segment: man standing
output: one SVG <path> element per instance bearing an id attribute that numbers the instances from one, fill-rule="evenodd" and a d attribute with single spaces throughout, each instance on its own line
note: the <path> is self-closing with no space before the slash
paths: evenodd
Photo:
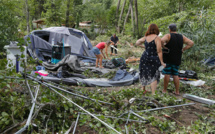
<path id="1" fill-rule="evenodd" d="M 176 32 L 177 28 L 176 24 L 170 24 L 169 27 L 169 31 L 170 33 L 165 35 L 161 40 L 163 49 L 163 55 L 164 63 L 166 63 L 166 67 L 163 69 L 162 73 L 165 75 L 164 80 L 164 88 L 163 93 L 166 93 L 169 81 L 171 74 L 173 77 L 174 83 L 176 90 L 174 93 L 175 95 L 179 95 L 179 81 L 178 72 L 179 66 L 181 63 L 181 61 L 182 53 L 186 50 L 190 48 L 194 45 L 194 42 L 183 35 L 179 34 Z M 185 48 L 184 46 L 183 48 L 183 44 L 186 44 Z"/>
<path id="2" fill-rule="evenodd" d="M 119 40 L 117 36 L 115 35 L 117 34 L 113 34 L 113 37 L 112 35 L 110 39 L 113 45 L 113 47 L 117 48 L 117 44 Z M 113 54 L 114 48 L 111 47 L 111 56 Z M 115 53 L 117 56 L 117 50 L 115 48 Z"/>

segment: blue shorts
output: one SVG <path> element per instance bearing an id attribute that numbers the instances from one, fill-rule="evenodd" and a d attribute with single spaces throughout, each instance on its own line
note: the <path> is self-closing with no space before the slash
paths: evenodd
<path id="1" fill-rule="evenodd" d="M 179 73 L 178 72 L 179 66 L 171 64 L 166 64 L 166 66 L 162 71 L 163 74 L 169 75 L 173 75 L 177 76 Z"/>
<path id="2" fill-rule="evenodd" d="M 101 54 L 99 49 L 97 47 L 93 47 L 92 52 L 96 55 L 97 55 Z"/>

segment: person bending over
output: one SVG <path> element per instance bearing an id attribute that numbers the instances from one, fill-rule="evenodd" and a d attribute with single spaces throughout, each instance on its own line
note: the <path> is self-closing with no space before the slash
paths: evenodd
<path id="1" fill-rule="evenodd" d="M 107 59 L 105 58 L 109 59 L 107 49 L 108 51 L 108 48 L 111 44 L 111 42 L 109 41 L 105 42 L 101 42 L 99 43 L 94 47 L 93 47 L 92 51 L 96 56 L 96 67 L 98 67 L 98 63 L 99 63 L 99 67 L 101 68 L 105 68 L 102 66 L 102 60 L 103 58 Z M 106 57 L 104 54 L 103 51 L 104 48 L 105 50 Z"/>
<path id="2" fill-rule="evenodd" d="M 164 80 L 164 90 L 161 92 L 166 93 L 169 81 L 171 74 L 173 77 L 174 83 L 176 90 L 177 91 L 173 92 L 175 95 L 179 95 L 179 81 L 178 72 L 179 66 L 181 63 L 181 61 L 182 53 L 186 50 L 190 48 L 194 45 L 194 42 L 183 35 L 176 32 L 177 28 L 176 24 L 170 24 L 169 27 L 169 31 L 170 33 L 163 36 L 163 38 L 161 39 L 163 50 L 163 57 L 164 61 L 166 64 L 166 68 L 163 69 L 162 72 L 165 75 Z M 183 49 L 183 44 L 187 44 L 186 45 Z"/>

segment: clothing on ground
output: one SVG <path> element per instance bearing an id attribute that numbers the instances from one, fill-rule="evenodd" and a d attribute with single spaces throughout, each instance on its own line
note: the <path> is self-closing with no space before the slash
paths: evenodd
<path id="1" fill-rule="evenodd" d="M 161 65 L 157 52 L 156 44 L 155 43 L 155 38 L 153 41 L 149 42 L 148 43 L 146 39 L 145 42 L 145 50 L 142 55 L 140 61 L 139 69 L 140 71 L 140 81 L 144 87 L 145 86 L 148 85 L 157 80 L 159 83 L 160 77 L 160 73 L 158 69 Z"/>
<path id="2" fill-rule="evenodd" d="M 166 64 L 166 66 L 162 71 L 163 74 L 170 75 L 178 76 L 179 73 L 178 72 L 179 66 L 171 64 Z"/>
<path id="3" fill-rule="evenodd" d="M 175 33 L 170 33 L 171 38 L 170 38 L 169 42 L 164 46 L 167 47 L 169 49 L 169 53 L 163 53 L 163 57 L 164 63 L 178 65 L 178 67 L 181 63 L 182 52 L 183 44 L 183 36 L 181 34 Z"/>

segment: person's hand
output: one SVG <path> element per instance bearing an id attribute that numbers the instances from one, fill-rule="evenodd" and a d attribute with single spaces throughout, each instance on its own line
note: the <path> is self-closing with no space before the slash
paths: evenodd
<path id="1" fill-rule="evenodd" d="M 184 50 L 182 48 L 182 53 L 184 53 Z"/>
<path id="2" fill-rule="evenodd" d="M 162 65 L 165 69 L 166 65 L 165 62 L 164 64 L 163 62 Z"/>

